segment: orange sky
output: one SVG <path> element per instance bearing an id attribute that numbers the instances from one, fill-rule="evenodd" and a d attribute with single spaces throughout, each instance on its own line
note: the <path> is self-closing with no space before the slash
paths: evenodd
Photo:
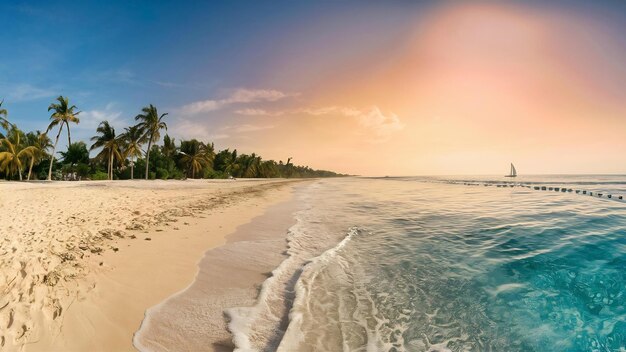
<path id="1" fill-rule="evenodd" d="M 626 173 L 626 80 L 624 39 L 616 35 L 623 23 L 606 24 L 601 16 L 553 8 L 498 3 L 453 2 L 416 13 L 414 22 L 386 38 L 367 39 L 377 30 L 362 33 L 360 38 L 346 36 L 310 43 L 318 47 L 297 50 L 298 45 L 288 41 L 276 43 L 277 59 L 266 70 L 264 85 L 280 88 L 282 96 L 263 97 L 232 109 L 231 126 L 221 127 L 224 133 L 245 125 L 241 134 L 230 134 L 227 140 L 216 143 L 256 151 L 269 158 L 284 159 L 293 155 L 295 162 L 347 173 L 369 175 L 470 174 L 502 174 L 508 171 L 509 162 L 515 163 L 519 173 Z M 327 24 L 319 24 L 299 30 L 314 32 Z M 328 25 L 342 27 L 331 20 Z M 315 69 L 302 69 L 305 64 Z"/>

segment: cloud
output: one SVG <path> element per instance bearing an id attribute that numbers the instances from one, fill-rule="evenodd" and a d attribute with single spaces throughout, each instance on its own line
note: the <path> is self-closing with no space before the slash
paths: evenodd
<path id="1" fill-rule="evenodd" d="M 241 124 L 243 125 L 226 126 L 222 127 L 222 130 L 228 130 L 233 131 L 237 133 L 243 133 L 271 129 L 275 127 L 274 125 L 259 125 L 245 124 Z"/>
<path id="2" fill-rule="evenodd" d="M 184 114 L 196 114 L 213 111 L 223 108 L 229 105 L 243 103 L 264 102 L 273 102 L 294 95 L 271 89 L 236 89 L 227 97 L 223 99 L 211 99 L 194 102 L 183 106 L 180 110 Z"/>
<path id="3" fill-rule="evenodd" d="M 317 116 L 331 114 L 338 114 L 355 118 L 361 126 L 373 132 L 377 138 L 373 142 L 384 142 L 390 137 L 392 133 L 402 130 L 404 126 L 397 114 L 391 113 L 385 115 L 378 106 L 374 105 L 366 109 L 358 109 L 351 107 L 346 107 L 332 106 L 326 107 L 301 109 L 299 112 Z"/>
<path id="4" fill-rule="evenodd" d="M 160 86 L 170 88 L 176 88 L 185 87 L 185 85 L 177 83 L 165 81 L 150 81 L 153 83 Z"/>
<path id="5" fill-rule="evenodd" d="M 128 121 L 122 118 L 122 112 L 114 110 L 114 104 L 109 102 L 104 109 L 97 109 L 82 111 L 79 116 L 80 122 L 76 128 L 84 130 L 91 130 L 95 132 L 98 125 L 103 121 L 107 121 L 115 128 L 117 133 L 121 133 L 124 127 L 128 126 Z"/>
<path id="6" fill-rule="evenodd" d="M 186 114 L 197 114 L 202 112 L 206 112 L 213 111 L 219 109 L 223 105 L 219 101 L 211 100 L 203 100 L 205 101 L 200 101 L 189 104 L 182 107 L 181 111 Z"/>
<path id="7" fill-rule="evenodd" d="M 356 116 L 362 126 L 371 130 L 380 138 L 378 141 L 384 141 L 389 138 L 392 133 L 402 130 L 405 126 L 399 119 L 398 115 L 391 113 L 387 115 L 383 114 L 377 106 L 373 106 L 367 111 L 361 111 L 351 116 Z"/>
<path id="8" fill-rule="evenodd" d="M 314 116 L 333 115 L 340 115 L 355 118 L 361 127 L 371 131 L 377 137 L 373 142 L 381 142 L 385 141 L 395 132 L 402 130 L 405 126 L 401 121 L 398 115 L 392 113 L 384 114 L 378 106 L 374 105 L 365 109 L 358 109 L 353 107 L 339 106 L 313 107 L 271 112 L 263 109 L 251 108 L 234 111 L 240 115 L 255 116 L 279 116 L 289 114 L 305 114 Z"/>
<path id="9" fill-rule="evenodd" d="M 229 138 L 231 136 L 226 133 L 213 133 L 205 123 L 197 122 L 182 118 L 178 118 L 175 122 L 169 124 L 171 127 L 169 131 L 173 136 L 184 139 L 192 139 L 194 138 L 203 141 L 210 141 Z"/>
<path id="10" fill-rule="evenodd" d="M 263 101 L 276 101 L 292 95 L 285 93 L 275 90 L 258 90 L 242 89 L 238 89 L 233 92 L 229 99 L 229 103 L 245 103 Z"/>
<path id="11" fill-rule="evenodd" d="M 248 108 L 244 109 L 239 109 L 234 112 L 240 115 L 253 116 L 279 116 L 283 114 L 283 112 L 270 112 L 266 110 L 262 109 L 254 108 Z"/>
<path id="12" fill-rule="evenodd" d="M 123 68 L 118 68 L 120 69 L 115 69 L 103 71 L 93 75 L 96 80 L 116 82 L 130 84 L 140 84 L 140 82 L 137 78 L 133 71 Z"/>
<path id="13" fill-rule="evenodd" d="M 9 93 L 6 97 L 6 100 L 11 101 L 27 101 L 39 99 L 44 98 L 49 98 L 54 96 L 58 94 L 56 90 L 45 88 L 41 88 L 33 86 L 29 84 L 20 84 L 16 86 L 8 89 Z"/>

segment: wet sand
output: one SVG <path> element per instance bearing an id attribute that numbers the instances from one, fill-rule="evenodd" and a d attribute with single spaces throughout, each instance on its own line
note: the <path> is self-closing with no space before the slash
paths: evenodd
<path id="1" fill-rule="evenodd" d="M 227 237 L 228 243 L 207 252 L 199 265 L 200 269 L 194 281 L 189 287 L 156 306 L 149 309 L 141 328 L 135 336 L 135 346 L 144 351 L 182 350 L 187 351 L 232 351 L 234 347 L 226 326 L 225 307 L 254 306 L 261 285 L 275 267 L 284 259 L 287 243 L 286 238 L 288 230 L 295 222 L 293 214 L 299 207 L 294 198 L 267 208 L 265 212 L 248 223 L 239 227 L 235 232 Z"/>

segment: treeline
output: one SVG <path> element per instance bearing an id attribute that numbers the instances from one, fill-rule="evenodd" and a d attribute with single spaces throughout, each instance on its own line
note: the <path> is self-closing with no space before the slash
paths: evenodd
<path id="1" fill-rule="evenodd" d="M 287 161 L 264 160 L 256 154 L 241 154 L 234 150 L 215 151 L 214 144 L 193 139 L 178 142 L 167 134 L 167 113 L 160 114 L 154 105 L 145 106 L 135 118 L 136 125 L 125 127 L 121 134 L 107 121 L 101 121 L 89 145 L 82 141 L 71 143 L 71 125 L 80 123 L 78 107 L 70 104 L 68 98 L 60 96 L 49 106 L 50 122 L 46 131 L 25 132 L 9 121 L 7 112 L 0 101 L 0 177 L 10 180 L 102 180 L 143 178 L 148 179 L 223 178 L 265 178 L 290 177 L 299 178 L 344 176 L 330 171 L 312 169 L 306 166 L 295 166 L 288 157 Z M 58 142 L 65 130 L 69 144 L 65 151 L 59 151 L 60 158 L 56 158 Z M 90 151 L 98 151 L 94 158 L 90 158 Z"/>

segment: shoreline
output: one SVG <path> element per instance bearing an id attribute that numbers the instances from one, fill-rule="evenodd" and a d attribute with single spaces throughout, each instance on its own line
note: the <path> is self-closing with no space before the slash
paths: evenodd
<path id="1" fill-rule="evenodd" d="M 293 215 L 299 208 L 295 193 L 301 185 L 289 188 L 289 195 L 265 207 L 262 212 L 248 222 L 239 226 L 225 237 L 227 243 L 207 250 L 198 264 L 198 273 L 191 284 L 146 311 L 146 317 L 134 337 L 134 346 L 142 351 L 167 350 L 186 350 L 233 351 L 234 347 L 225 312 L 227 308 L 256 305 L 262 285 L 271 273 L 286 257 L 288 230 L 297 222 Z"/>
<path id="2" fill-rule="evenodd" d="M 0 310 L 0 320 L 7 320 L 8 329 L 2 333 L 3 349 L 29 351 L 133 351 L 132 338 L 144 317 L 145 310 L 189 286 L 198 271 L 198 263 L 207 250 L 227 243 L 227 236 L 274 204 L 289 198 L 293 188 L 301 180 L 241 180 L 229 182 L 203 180 L 178 182 L 122 182 L 28 184 L 24 183 L 1 183 L 0 190 L 9 200 L 1 205 L 4 211 L 3 221 L 8 221 L 9 236 L 4 240 L 14 245 L 13 251 L 0 252 L 0 259 L 4 265 L 1 271 L 0 282 L 5 287 L 2 305 L 7 301 L 4 311 Z M 13 214 L 7 210 L 18 204 L 20 210 Z M 24 300 L 25 293 L 29 295 L 29 301 Z"/>

